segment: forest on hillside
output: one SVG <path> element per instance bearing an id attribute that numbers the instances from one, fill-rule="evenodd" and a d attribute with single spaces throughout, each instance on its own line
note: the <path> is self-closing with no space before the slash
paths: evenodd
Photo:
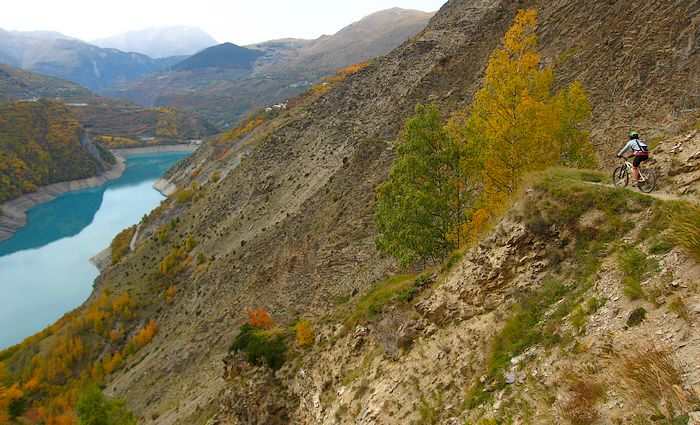
<path id="1" fill-rule="evenodd" d="M 93 157 L 82 145 L 80 140 L 85 131 L 61 101 L 42 100 L 35 102 L 25 102 L 7 103 L 0 106 L 0 202 L 15 198 L 23 194 L 35 191 L 40 186 L 58 182 L 85 178 L 97 175 L 105 169 L 105 163 L 114 163 L 114 157 L 107 151 L 97 147 L 100 158 Z"/>

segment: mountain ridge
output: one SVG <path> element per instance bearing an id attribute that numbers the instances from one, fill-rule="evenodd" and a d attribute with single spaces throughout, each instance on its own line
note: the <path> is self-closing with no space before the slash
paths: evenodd
<path id="1" fill-rule="evenodd" d="M 241 70 L 252 69 L 253 62 L 263 54 L 255 50 L 249 49 L 228 42 L 209 47 L 203 50 L 174 65 L 171 69 L 175 71 L 190 71 L 196 69 L 214 68 L 221 69 L 239 69 Z"/>
<path id="2" fill-rule="evenodd" d="M 116 160 L 107 150 L 98 148 L 87 138 L 84 130 L 63 103 L 59 101 L 40 100 L 35 102 L 19 102 L 0 105 L 0 135 L 2 155 L 2 164 L 0 164 L 0 179 L 3 189 L 0 193 L 0 202 L 11 200 L 21 195 L 33 192 L 40 186 L 71 180 L 83 179 L 96 176 L 110 168 Z"/>
<path id="3" fill-rule="evenodd" d="M 116 49 L 104 49 L 76 39 L 66 38 L 47 38 L 40 32 L 14 34 L 6 31 L 0 31 L 0 60 L 10 65 L 38 73 L 68 80 L 95 91 L 100 92 L 117 83 L 133 80 L 150 73 L 167 68 L 182 60 L 182 58 L 170 58 L 154 59 L 138 53 L 120 51 Z"/>
<path id="4" fill-rule="evenodd" d="M 214 38 L 198 27 L 178 26 L 169 26 L 171 27 L 150 28 L 129 31 L 109 37 L 92 40 L 90 43 L 103 48 L 114 48 L 126 52 L 135 52 L 143 54 L 155 59 L 176 56 L 190 56 L 204 49 L 218 44 Z"/>
<path id="5" fill-rule="evenodd" d="M 385 54 L 411 36 L 415 35 L 426 25 L 432 14 L 428 13 L 401 9 L 377 12 L 351 25 L 353 30 L 345 29 L 332 36 L 325 36 L 317 40 L 283 39 L 254 44 L 244 47 L 262 52 L 262 56 L 255 61 L 252 69 L 203 69 L 199 72 L 179 71 L 164 71 L 112 89 L 107 94 L 149 105 L 161 105 L 189 109 L 200 113 L 221 129 L 231 128 L 247 112 L 272 104 L 281 102 L 303 91 L 320 78 L 330 75 L 343 68 Z M 355 31 L 357 27 L 364 28 L 363 32 Z"/>

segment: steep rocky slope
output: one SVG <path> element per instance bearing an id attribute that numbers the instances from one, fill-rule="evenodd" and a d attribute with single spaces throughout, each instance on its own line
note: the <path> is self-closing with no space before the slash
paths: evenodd
<path id="1" fill-rule="evenodd" d="M 392 50 L 424 29 L 433 14 L 419 11 L 396 8 L 375 12 L 344 28 L 334 35 L 325 35 L 281 56 L 275 61 L 262 67 L 262 71 L 269 73 L 301 73 L 316 77 L 329 74 L 348 65 L 360 62 L 371 58 L 380 56 Z M 264 49 L 269 45 L 277 43 L 272 41 L 253 46 Z"/>
<path id="2" fill-rule="evenodd" d="M 242 162 L 182 214 L 183 231 L 203 235 L 202 251 L 217 258 L 205 272 L 188 279 L 175 303 L 177 307 L 162 314 L 164 329 L 157 356 L 146 356 L 138 366 L 115 380 L 110 389 L 117 394 L 151 394 L 152 399 L 132 395 L 129 402 L 140 412 L 160 411 L 159 423 L 185 422 L 198 405 L 208 404 L 221 383 L 215 372 L 222 352 L 235 333 L 236 322 L 247 308 L 268 308 L 278 320 L 289 320 L 295 315 L 315 315 L 330 309 L 334 296 L 368 288 L 370 284 L 393 270 L 390 263 L 378 256 L 373 245 L 373 189 L 384 177 L 393 156 L 391 145 L 404 118 L 411 113 L 416 102 L 438 101 L 447 111 L 469 105 L 488 57 L 518 9 L 527 3 L 453 1 L 448 2 L 419 36 L 344 81 L 306 106 L 251 134 L 243 143 L 257 145 Z M 615 150 L 620 129 L 631 127 L 669 132 L 688 121 L 684 114 L 696 108 L 697 31 L 692 20 L 697 13 L 698 3 L 666 2 L 652 5 L 633 2 L 589 3 L 558 1 L 539 6 L 541 43 L 546 60 L 557 65 L 555 70 L 561 83 L 580 79 L 589 92 L 594 109 L 592 128 L 601 158 Z M 198 180 L 240 160 L 234 145 L 229 157 L 220 154 L 218 163 L 207 158 L 205 149 L 180 170 L 181 186 L 199 166 Z M 629 16 L 656 23 L 638 32 L 629 32 Z M 103 276 L 107 282 L 124 272 L 117 267 Z M 655 75 L 655 85 L 644 84 L 641 75 Z M 610 69 L 620 69 L 614 80 L 609 78 Z M 166 407 L 178 400 L 178 412 Z M 177 363 L 177 376 L 167 369 Z M 185 392 L 195 392 L 195 397 L 181 398 Z M 162 376 L 167 385 L 154 386 Z M 183 323 L 174 317 L 189 317 Z"/>
<path id="3" fill-rule="evenodd" d="M 495 396 L 484 388 L 497 376 L 492 369 L 481 382 L 479 372 L 485 365 L 485 350 L 521 289 L 539 290 L 547 273 L 568 283 L 577 272 L 571 238 L 579 234 L 597 237 L 585 219 L 605 224 L 607 243 L 638 242 L 645 253 L 651 248 L 643 238 L 625 239 L 620 230 L 638 230 L 645 223 L 644 210 L 659 211 L 649 199 L 612 193 L 578 181 L 563 188 L 539 187 L 524 212 L 516 208 L 495 234 L 425 289 L 411 314 L 415 314 L 414 349 L 383 354 L 381 343 L 371 343 L 378 332 L 365 326 L 341 329 L 334 325 L 344 323 L 335 301 L 363 293 L 398 270 L 375 250 L 373 224 L 375 187 L 384 179 L 394 156 L 393 145 L 400 127 L 417 102 L 437 102 L 447 113 L 470 105 L 489 56 L 520 7 L 537 7 L 540 16 L 539 33 L 545 61 L 554 65 L 559 85 L 579 79 L 589 92 L 593 109 L 593 135 L 601 159 L 611 155 L 630 126 L 660 139 L 668 153 L 666 140 L 682 133 L 697 120 L 698 2 L 674 1 L 652 2 L 582 2 L 571 0 L 544 2 L 451 0 L 436 15 L 424 31 L 384 57 L 296 107 L 238 139 L 213 140 L 169 176 L 180 191 L 142 223 L 136 248 L 99 277 L 87 306 L 94 305 L 107 287 L 115 294 L 130 291 L 139 301 L 139 319 L 154 318 L 160 327 L 153 340 L 110 377 L 107 392 L 127 399 L 128 405 L 148 423 L 263 423 L 356 421 L 382 424 L 424 419 L 421 410 L 434 421 L 490 413 L 497 400 L 512 413 L 520 399 L 494 383 Z M 246 309 L 267 308 L 283 326 L 298 317 L 313 319 L 323 346 L 300 356 L 274 378 L 263 370 L 253 371 L 226 353 Z M 602 274 L 582 283 L 576 297 L 593 296 L 590 285 L 598 281 L 597 296 L 612 300 L 588 320 L 611 322 L 609 329 L 617 332 L 631 305 L 620 301 L 612 247 L 598 250 L 592 260 L 604 262 Z M 169 283 L 150 276 L 189 234 L 199 241 L 191 256 L 203 259 L 200 265 L 189 264 Z M 678 247 L 657 257 L 687 286 L 697 277 L 696 267 Z M 581 221 L 559 222 L 555 213 L 537 220 L 532 211 L 556 207 L 549 203 L 580 206 Z M 669 338 L 688 347 L 680 353 L 696 358 L 693 329 L 686 338 L 679 333 Z M 551 395 L 557 382 L 519 389 Z M 618 230 L 615 213 L 639 219 Z M 551 405 L 523 402 L 549 416 Z M 570 358 L 563 355 L 551 359 L 563 371 Z M 589 331 L 594 339 L 606 332 L 598 325 Z M 684 289 L 678 291 L 690 304 L 698 301 Z M 667 311 L 660 308 L 649 314 L 655 322 Z M 454 403 L 473 400 L 472 411 Z M 535 366 L 549 354 L 537 350 Z M 534 374 L 515 370 L 515 380 Z M 687 153 L 698 149 L 695 141 L 686 144 Z M 473 388 L 478 398 L 461 394 Z M 176 288 L 167 302 L 168 284 Z M 381 326 L 391 330 L 398 319 Z M 221 377 L 225 357 L 227 381 Z M 564 337 L 569 325 L 563 325 L 559 336 Z M 639 335 L 653 329 L 642 325 Z"/>
<path id="4" fill-rule="evenodd" d="M 383 299 L 376 296 L 396 281 L 380 281 L 367 296 L 345 302 L 315 322 L 317 333 L 315 348 L 301 352 L 274 376 L 267 368 L 250 366 L 240 354 L 231 354 L 224 360 L 227 391 L 213 424 L 259 423 L 376 424 L 411 423 L 547 423 L 630 423 L 638 416 L 647 420 L 655 415 L 654 405 L 686 413 L 700 407 L 698 356 L 700 301 L 697 292 L 700 264 L 685 252 L 664 243 L 667 223 L 663 219 L 667 206 L 652 198 L 598 186 L 585 180 L 604 177 L 558 171 L 549 173 L 530 187 L 493 231 L 451 267 L 430 271 L 424 277 L 408 276 Z M 624 264 L 634 251 L 635 267 L 643 268 L 640 293 L 633 294 L 629 281 L 632 271 Z M 667 377 L 643 379 L 643 374 L 660 372 L 649 351 L 674 364 Z M 642 400 L 652 405 L 639 404 L 638 394 L 627 385 L 646 387 Z M 624 368 L 633 358 L 640 375 L 629 374 Z M 370 300 L 375 312 L 361 310 Z"/>

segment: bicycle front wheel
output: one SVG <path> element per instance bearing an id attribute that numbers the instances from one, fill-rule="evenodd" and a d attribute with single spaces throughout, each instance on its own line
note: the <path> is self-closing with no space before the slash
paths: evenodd
<path id="1" fill-rule="evenodd" d="M 613 185 L 618 188 L 623 188 L 627 186 L 629 178 L 627 170 L 625 166 L 620 166 L 615 169 L 613 173 L 612 180 Z"/>
<path id="2" fill-rule="evenodd" d="M 645 193 L 649 193 L 653 191 L 655 187 L 656 183 L 656 176 L 655 172 L 651 169 L 644 168 L 639 170 L 640 172 L 640 178 L 638 184 L 639 190 Z"/>

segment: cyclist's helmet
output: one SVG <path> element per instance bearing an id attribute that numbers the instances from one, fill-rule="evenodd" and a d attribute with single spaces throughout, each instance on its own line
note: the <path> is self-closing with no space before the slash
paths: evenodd
<path id="1" fill-rule="evenodd" d="M 629 134 L 629 138 L 632 139 L 638 139 L 639 137 L 638 133 L 634 131 L 631 131 Z"/>

